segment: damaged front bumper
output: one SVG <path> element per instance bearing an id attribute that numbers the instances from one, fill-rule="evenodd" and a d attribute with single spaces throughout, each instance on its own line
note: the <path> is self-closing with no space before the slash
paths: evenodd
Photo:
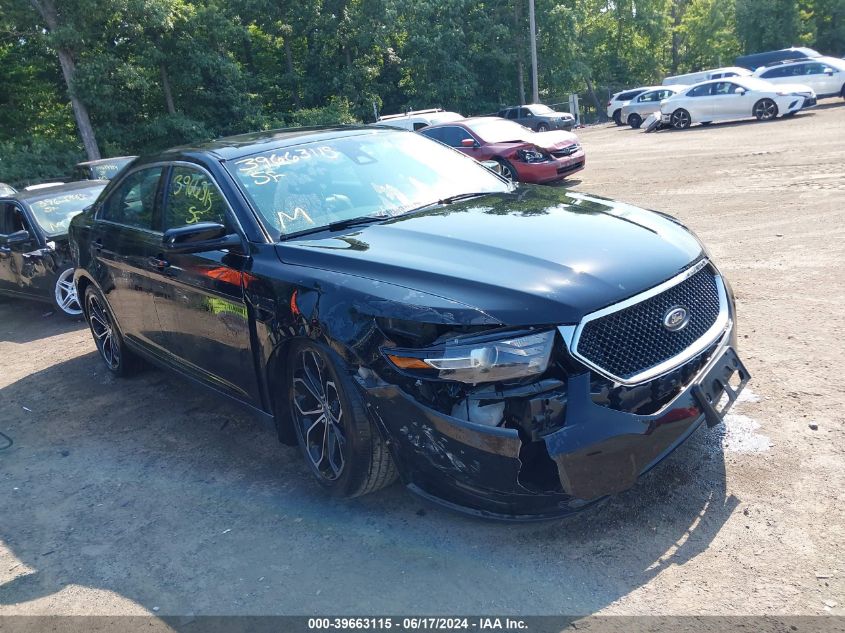
<path id="1" fill-rule="evenodd" d="M 569 377 L 565 386 L 525 393 L 513 399 L 525 416 L 560 416 L 562 424 L 555 430 L 530 439 L 513 427 L 476 424 L 424 406 L 400 388 L 371 376 L 359 380 L 369 411 L 386 436 L 404 481 L 412 491 L 453 509 L 480 516 L 510 520 L 540 520 L 561 517 L 635 485 L 637 478 L 657 464 L 688 438 L 706 420 L 709 425 L 718 424 L 750 377 L 734 350 L 733 329 L 729 326 L 697 371 L 676 396 L 652 414 L 644 415 L 616 409 L 597 402 L 589 370 Z"/>

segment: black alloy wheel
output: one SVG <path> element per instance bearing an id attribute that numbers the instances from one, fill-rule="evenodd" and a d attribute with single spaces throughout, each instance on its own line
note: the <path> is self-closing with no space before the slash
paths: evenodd
<path id="1" fill-rule="evenodd" d="M 92 333 L 96 346 L 107 368 L 116 375 L 125 376 L 133 372 L 138 367 L 137 358 L 126 347 L 120 333 L 115 326 L 115 322 L 107 302 L 101 293 L 93 286 L 87 286 L 85 293 L 85 315 Z"/>
<path id="2" fill-rule="evenodd" d="M 687 110 L 680 108 L 671 114 L 671 124 L 674 129 L 686 129 L 690 127 L 691 123 L 691 116 Z"/>
<path id="3" fill-rule="evenodd" d="M 310 469 L 317 481 L 335 495 L 343 497 L 353 497 L 371 492 L 387 485 L 396 479 L 396 471 L 391 456 L 379 432 L 368 418 L 362 401 L 349 375 L 337 366 L 343 362 L 329 349 L 310 341 L 303 341 L 293 346 L 289 358 L 289 385 L 291 418 L 299 445 Z"/>
<path id="4" fill-rule="evenodd" d="M 754 116 L 760 121 L 765 121 L 772 120 L 778 116 L 778 108 L 776 104 L 772 99 L 764 98 L 757 102 L 754 107 L 753 112 Z"/>

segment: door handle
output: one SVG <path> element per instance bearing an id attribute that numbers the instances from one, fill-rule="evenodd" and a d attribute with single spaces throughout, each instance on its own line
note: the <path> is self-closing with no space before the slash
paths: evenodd
<path id="1" fill-rule="evenodd" d="M 169 262 L 164 259 L 160 256 L 149 258 L 148 263 L 150 267 L 161 272 L 170 266 Z"/>
<path id="2" fill-rule="evenodd" d="M 94 248 L 98 253 L 102 250 L 103 246 L 102 240 L 98 237 L 94 242 L 93 244 Z"/>

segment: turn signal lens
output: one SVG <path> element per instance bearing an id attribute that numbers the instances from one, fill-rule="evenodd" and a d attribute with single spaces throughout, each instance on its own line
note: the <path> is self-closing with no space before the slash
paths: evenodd
<path id="1" fill-rule="evenodd" d="M 390 361 L 400 369 L 421 369 L 426 370 L 432 368 L 425 361 L 419 358 L 405 357 L 388 354 L 387 356 Z"/>

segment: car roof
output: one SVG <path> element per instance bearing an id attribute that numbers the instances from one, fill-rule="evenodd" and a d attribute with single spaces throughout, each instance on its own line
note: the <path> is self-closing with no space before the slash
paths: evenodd
<path id="1" fill-rule="evenodd" d="M 384 125 L 365 126 L 361 125 L 341 125 L 339 126 L 324 126 L 287 128 L 229 136 L 202 143 L 171 148 L 159 153 L 143 157 L 139 164 L 164 160 L 175 160 L 180 156 L 199 154 L 209 155 L 221 160 L 232 160 L 275 149 L 310 142 L 315 142 L 366 134 L 403 133 L 401 129 Z"/>
<path id="2" fill-rule="evenodd" d="M 506 121 L 510 123 L 514 122 L 502 117 L 494 116 L 475 116 L 473 117 L 466 117 L 460 120 L 449 122 L 444 122 L 429 126 L 421 131 L 428 129 L 451 126 L 456 126 L 469 127 L 470 124 L 474 122 L 488 122 L 491 120 L 497 120 Z"/>
<path id="3" fill-rule="evenodd" d="M 6 199 L 15 199 L 24 202 L 30 202 L 59 195 L 65 193 L 98 187 L 102 188 L 107 185 L 109 181 L 103 180 L 82 180 L 63 184 L 48 188 L 29 191 L 20 191 L 15 195 L 7 197 Z"/>
<path id="4" fill-rule="evenodd" d="M 119 156 L 108 158 L 103 158 L 95 160 L 80 162 L 76 164 L 77 167 L 98 166 L 96 165 L 107 164 L 117 160 L 121 160 L 126 159 L 130 161 L 138 157 L 134 155 L 129 156 Z"/>

